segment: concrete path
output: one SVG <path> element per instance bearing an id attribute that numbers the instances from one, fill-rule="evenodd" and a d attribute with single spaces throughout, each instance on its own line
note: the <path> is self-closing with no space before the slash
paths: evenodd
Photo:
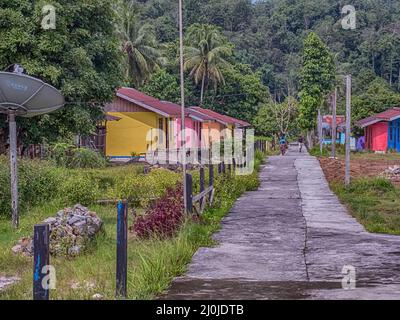
<path id="1" fill-rule="evenodd" d="M 400 299 L 400 237 L 368 233 L 346 210 L 330 190 L 317 159 L 305 153 L 299 154 L 295 147 L 291 147 L 287 155 L 268 158 L 268 163 L 260 173 L 261 185 L 258 191 L 246 193 L 237 201 L 227 217 L 223 220 L 221 230 L 214 237 L 218 244 L 215 248 L 201 248 L 195 255 L 185 276 L 175 279 L 169 291 L 160 299 Z M 351 281 L 344 281 L 343 267 L 351 277 Z"/>

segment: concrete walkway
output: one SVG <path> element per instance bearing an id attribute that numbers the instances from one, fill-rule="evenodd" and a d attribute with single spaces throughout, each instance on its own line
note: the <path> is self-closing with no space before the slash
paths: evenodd
<path id="1" fill-rule="evenodd" d="M 221 230 L 214 237 L 218 244 L 215 248 L 201 248 L 195 255 L 185 276 L 175 279 L 170 289 L 161 299 L 400 299 L 400 237 L 368 233 L 346 210 L 330 190 L 317 159 L 305 153 L 299 154 L 295 147 L 291 147 L 287 155 L 268 158 L 268 163 L 260 173 L 261 185 L 258 191 L 246 193 L 237 201 L 227 217 L 223 220 Z M 355 289 L 347 280 L 343 290 L 342 279 L 346 276 L 342 273 L 343 267 L 355 271 Z"/>

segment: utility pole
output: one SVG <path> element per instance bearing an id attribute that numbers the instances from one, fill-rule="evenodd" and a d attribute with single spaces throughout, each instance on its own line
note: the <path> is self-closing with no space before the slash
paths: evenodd
<path id="1" fill-rule="evenodd" d="M 345 135 L 346 143 L 345 168 L 345 184 L 347 187 L 350 183 L 350 136 L 351 132 L 350 128 L 351 122 L 351 88 L 352 82 L 351 75 L 347 75 L 346 78 L 346 137 Z"/>
<path id="2" fill-rule="evenodd" d="M 182 154 L 182 161 L 183 183 L 183 188 L 184 186 L 183 194 L 186 195 L 187 186 L 186 179 L 186 147 L 185 112 L 185 102 L 184 79 L 184 53 L 183 46 L 184 48 L 183 41 L 184 41 L 183 36 L 183 6 L 182 1 L 184 0 L 179 0 L 179 28 L 180 50 L 180 76 L 181 98 L 181 136 L 182 144 L 181 148 Z M 184 203 L 185 213 L 188 213 L 187 201 L 184 195 Z"/>
<path id="3" fill-rule="evenodd" d="M 332 149 L 331 157 L 334 158 L 336 157 L 336 147 L 337 127 L 337 87 L 335 87 L 334 94 L 333 93 L 332 112 L 333 116 L 332 117 L 332 140 L 331 151 Z"/>
<path id="4" fill-rule="evenodd" d="M 323 131 L 322 118 L 321 109 L 318 109 L 318 134 L 320 149 L 320 153 L 322 156 L 323 150 Z"/>

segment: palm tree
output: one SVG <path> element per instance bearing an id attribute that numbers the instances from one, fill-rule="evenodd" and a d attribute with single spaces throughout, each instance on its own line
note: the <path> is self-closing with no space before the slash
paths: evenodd
<path id="1" fill-rule="evenodd" d="M 232 47 L 226 40 L 221 33 L 215 26 L 204 24 L 193 24 L 188 30 L 187 34 L 188 42 L 191 45 L 185 47 L 185 70 L 190 70 L 190 75 L 194 80 L 197 86 L 201 81 L 201 93 L 200 102 L 203 103 L 204 94 L 208 87 L 210 80 L 214 85 L 214 89 L 216 89 L 220 83 L 224 84 L 223 67 L 229 67 L 229 63 L 224 59 L 232 55 Z"/>
<path id="2" fill-rule="evenodd" d="M 157 67 L 164 64 L 166 59 L 163 56 L 159 46 L 156 40 L 155 34 L 153 29 L 150 25 L 146 24 L 141 25 L 136 16 L 135 2 L 131 0 L 123 0 L 116 6 L 117 22 L 117 33 L 122 42 L 122 47 L 123 51 L 126 55 L 126 77 L 133 83 L 135 87 L 139 87 L 145 83 L 150 77 Z"/>

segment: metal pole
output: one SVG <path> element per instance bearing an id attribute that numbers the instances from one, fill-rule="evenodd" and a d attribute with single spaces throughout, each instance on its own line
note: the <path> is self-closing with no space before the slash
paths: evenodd
<path id="1" fill-rule="evenodd" d="M 9 117 L 9 129 L 10 151 L 10 163 L 11 185 L 11 196 L 12 218 L 12 224 L 14 228 L 19 228 L 18 198 L 18 178 L 17 155 L 17 135 L 16 128 L 15 111 L 10 111 L 8 115 Z"/>
<path id="2" fill-rule="evenodd" d="M 183 9 L 182 0 L 179 0 L 179 27 L 180 49 L 180 76 L 181 98 L 181 124 L 182 156 L 182 164 L 184 196 L 187 194 L 186 169 L 186 147 L 185 112 L 185 103 L 184 80 L 184 61 L 183 38 Z M 186 197 L 184 197 L 184 204 L 185 212 L 188 213 L 188 206 Z"/>
<path id="3" fill-rule="evenodd" d="M 336 157 L 336 147 L 337 127 L 337 89 L 336 86 L 334 92 L 333 96 L 333 100 L 332 111 L 333 115 L 332 122 L 332 151 L 331 155 L 333 159 L 334 158 Z"/>
<path id="4" fill-rule="evenodd" d="M 345 135 L 346 142 L 346 146 L 345 167 L 345 184 L 347 187 L 350 183 L 350 138 L 351 130 L 350 132 L 351 118 L 351 81 L 352 83 L 351 75 L 347 75 L 346 78 L 346 137 Z"/>

